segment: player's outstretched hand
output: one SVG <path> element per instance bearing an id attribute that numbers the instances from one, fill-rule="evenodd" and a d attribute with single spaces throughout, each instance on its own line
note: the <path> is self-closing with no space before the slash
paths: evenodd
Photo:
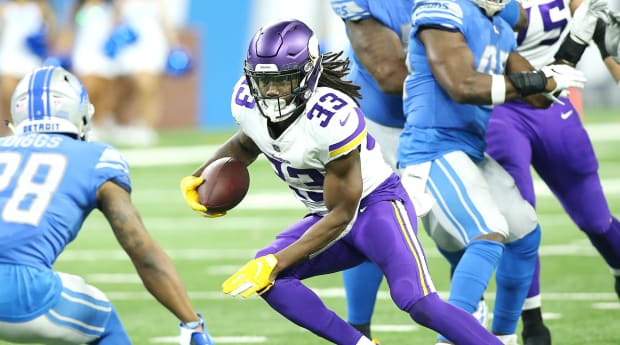
<path id="1" fill-rule="evenodd" d="M 570 35 L 575 41 L 584 45 L 587 45 L 592 38 L 596 27 L 596 23 L 599 18 L 603 19 L 606 15 L 607 5 L 607 0 L 584 0 L 578 8 L 576 9 L 570 24 Z"/>
<path id="2" fill-rule="evenodd" d="M 261 294 L 269 290 L 273 285 L 273 281 L 270 280 L 270 276 L 279 261 L 274 254 L 270 254 L 252 260 L 245 265 L 237 272 L 227 279 L 222 285 L 223 292 L 234 296 L 241 295 L 244 299 L 255 293 Z"/>
<path id="3" fill-rule="evenodd" d="M 204 181 L 203 177 L 198 177 L 192 175 L 184 177 L 181 181 L 181 190 L 186 202 L 192 210 L 196 211 L 202 216 L 210 218 L 220 217 L 226 214 L 225 212 L 215 213 L 207 212 L 207 208 L 201 204 L 199 199 L 197 189 Z"/>
<path id="4" fill-rule="evenodd" d="M 179 344 L 182 345 L 215 345 L 215 343 L 210 335 L 206 329 L 202 315 L 198 312 L 199 321 L 190 323 L 180 323 L 179 326 L 180 331 Z"/>
<path id="5" fill-rule="evenodd" d="M 552 77 L 555 83 L 555 88 L 544 95 L 554 102 L 562 104 L 562 102 L 557 99 L 556 94 L 559 93 L 560 95 L 567 96 L 567 88 L 583 88 L 587 80 L 584 73 L 571 66 L 563 64 L 551 64 L 540 69 L 548 79 Z"/>

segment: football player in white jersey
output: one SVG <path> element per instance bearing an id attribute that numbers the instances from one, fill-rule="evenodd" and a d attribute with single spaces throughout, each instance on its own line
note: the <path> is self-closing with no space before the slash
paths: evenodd
<path id="1" fill-rule="evenodd" d="M 0 293 L 0 339 L 18 343 L 63 344 L 129 345 L 131 342 L 113 306 L 104 293 L 77 276 L 54 271 L 52 267 L 65 248 L 78 234 L 84 221 L 93 209 L 99 209 L 107 219 L 118 241 L 132 261 L 145 286 L 154 297 L 180 320 L 181 345 L 213 345 L 200 314 L 195 312 L 171 260 L 147 232 L 130 197 L 131 187 L 128 165 L 117 150 L 107 144 L 87 141 L 94 109 L 82 84 L 74 75 L 59 67 L 42 67 L 28 74 L 18 83 L 11 101 L 11 112 L 16 135 L 0 138 L 0 273 L 2 287 Z"/>
<path id="2" fill-rule="evenodd" d="M 354 98 L 359 98 L 358 86 L 342 79 L 348 73 L 348 60 L 339 59 L 339 53 L 319 53 L 318 39 L 307 25 L 297 20 L 286 20 L 264 26 L 255 34 L 250 43 L 244 68 L 245 76 L 240 79 L 232 92 L 231 109 L 240 129 L 191 175 L 181 180 L 181 188 L 190 207 L 203 214 L 214 216 L 198 202 L 196 188 L 204 181 L 199 175 L 209 163 L 221 157 L 234 157 L 249 166 L 261 153 L 267 158 L 275 172 L 307 208 L 309 214 L 277 235 L 274 241 L 258 251 L 254 258 L 223 283 L 223 292 L 235 296 L 249 297 L 256 292 L 274 309 L 292 322 L 334 343 L 351 345 L 374 343 L 328 308 L 313 291 L 300 282 L 309 277 L 342 271 L 369 259 L 379 266 L 386 278 L 395 304 L 419 324 L 445 334 L 457 344 L 502 344 L 499 340 L 485 329 L 468 313 L 443 301 L 436 292 L 429 274 L 424 252 L 417 237 L 417 222 L 413 205 L 399 178 L 384 161 L 377 143 L 367 129 L 364 116 Z"/>

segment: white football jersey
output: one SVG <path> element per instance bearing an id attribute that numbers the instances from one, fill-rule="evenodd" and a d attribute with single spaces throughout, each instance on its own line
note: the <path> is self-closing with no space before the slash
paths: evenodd
<path id="1" fill-rule="evenodd" d="M 330 88 L 318 87 L 307 103 L 304 112 L 276 139 L 271 138 L 267 126 L 267 119 L 263 116 L 251 95 L 245 78 L 241 78 L 234 88 L 231 101 L 231 111 L 241 130 L 252 139 L 271 164 L 276 174 L 293 190 L 295 195 L 313 214 L 325 214 L 327 210 L 324 201 L 323 183 L 328 163 L 360 147 L 361 167 L 363 182 L 363 198 L 369 194 L 392 174 L 392 170 L 385 162 L 380 152 L 379 144 L 368 134 L 363 114 L 353 99 L 341 92 Z"/>
<path id="2" fill-rule="evenodd" d="M 520 2 L 527 12 L 529 17 L 529 22 L 528 27 L 517 34 L 518 52 L 526 58 L 534 67 L 538 69 L 555 61 L 554 56 L 569 30 L 569 24 L 571 20 L 570 0 L 521 0 Z"/>

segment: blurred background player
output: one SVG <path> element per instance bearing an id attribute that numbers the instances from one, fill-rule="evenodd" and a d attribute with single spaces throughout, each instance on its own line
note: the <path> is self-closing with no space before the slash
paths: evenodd
<path id="1" fill-rule="evenodd" d="M 120 50 L 115 58 L 118 64 L 119 79 L 116 85 L 117 94 L 116 111 L 119 126 L 116 130 L 116 142 L 127 145 L 146 146 L 155 144 L 159 139 L 156 130 L 161 114 L 161 79 L 165 70 L 168 55 L 170 48 L 178 45 L 177 35 L 166 12 L 167 7 L 164 0 L 116 0 L 118 16 L 117 23 L 132 31 L 135 35 L 135 42 L 128 44 Z"/>
<path id="2" fill-rule="evenodd" d="M 492 158 L 485 154 L 485 133 L 493 105 L 521 97 L 537 107 L 548 107 L 555 92 L 571 87 L 583 87 L 585 76 L 571 67 L 562 64 L 537 71 L 516 50 L 516 41 L 510 24 L 496 15 L 507 5 L 504 1 L 465 0 L 453 2 L 414 2 L 408 56 L 409 74 L 405 82 L 404 107 L 407 120 L 400 138 L 398 157 L 404 184 L 413 199 L 425 194 L 427 199 L 416 203 L 416 211 L 421 215 L 424 226 L 448 261 L 455 267 L 451 282 L 449 302 L 471 313 L 475 311 L 494 271 L 496 276 L 496 293 L 492 330 L 506 344 L 517 344 L 516 329 L 523 304 L 532 279 L 540 237 L 540 230 L 534 208 L 522 198 L 511 177 Z M 439 335 L 439 343 L 452 343 L 450 337 Z"/>
<path id="3" fill-rule="evenodd" d="M 55 35 L 55 26 L 54 15 L 46 0 L 12 0 L 0 4 L 0 109 L 2 125 L 0 131 L 0 135 L 10 134 L 3 121 L 11 119 L 8 111 L 12 93 L 21 78 L 35 68 L 41 66 Z"/>
<path id="4" fill-rule="evenodd" d="M 320 53 L 318 39 L 307 25 L 297 20 L 273 22 L 258 30 L 250 42 L 244 66 L 245 76 L 238 81 L 232 93 L 231 112 L 241 128 L 191 175 L 182 179 L 181 188 L 190 207 L 204 215 L 208 210 L 198 202 L 196 187 L 204 181 L 200 176 L 205 167 L 214 160 L 225 156 L 234 157 L 249 166 L 261 153 L 267 157 L 277 175 L 295 192 L 295 196 L 308 208 L 309 214 L 276 236 L 275 240 L 257 253 L 255 258 L 222 284 L 224 293 L 248 297 L 257 292 L 274 309 L 292 322 L 334 343 L 350 345 L 366 345 L 374 343 L 331 311 L 312 290 L 301 283 L 303 279 L 336 272 L 359 264 L 367 258 L 377 263 L 385 273 L 395 304 L 420 325 L 447 333 L 458 345 L 502 344 L 470 315 L 440 299 L 434 289 L 427 267 L 424 253 L 416 235 L 417 224 L 413 206 L 397 176 L 384 161 L 373 137 L 367 131 L 364 117 L 356 102 L 359 87 L 347 81 L 348 61 L 339 59 L 340 53 Z"/>
<path id="5" fill-rule="evenodd" d="M 179 319 L 182 345 L 213 345 L 201 316 L 195 312 L 170 258 L 149 235 L 130 197 L 131 187 L 128 165 L 118 151 L 107 144 L 88 142 L 90 123 L 94 110 L 85 89 L 76 77 L 60 67 L 44 67 L 27 74 L 18 84 L 11 100 L 11 110 L 15 135 L 0 138 L 0 264 L 0 302 L 0 339 L 21 343 L 128 345 L 130 340 L 113 306 L 103 292 L 85 282 L 81 277 L 52 270 L 52 266 L 68 244 L 76 238 L 84 221 L 93 209 L 99 209 L 107 219 L 119 243 L 130 258 L 147 290 Z"/>
<path id="6" fill-rule="evenodd" d="M 620 64 L 613 58 L 605 47 L 605 34 L 608 20 L 607 16 L 603 16 L 597 23 L 592 39 L 593 43 L 595 43 L 605 67 L 616 83 L 620 82 Z M 568 97 L 578 113 L 579 117 L 583 120 L 585 115 L 583 105 L 583 91 L 579 89 L 571 89 Z M 570 1 L 571 12 L 575 14 L 575 9 L 578 7 L 579 1 Z M 581 59 L 582 62 L 587 59 Z M 580 63 L 577 67 L 581 67 Z"/>
<path id="7" fill-rule="evenodd" d="M 122 95 L 114 93 L 117 88 L 115 80 L 117 69 L 114 59 L 107 54 L 104 48 L 113 30 L 116 20 L 114 2 L 110 0 L 78 0 L 75 5 L 73 13 L 73 23 L 70 27 L 72 36 L 72 70 L 80 79 L 88 91 L 91 101 L 97 110 L 93 120 L 93 135 L 95 140 L 108 141 L 114 141 L 114 132 L 116 120 L 114 112 L 115 108 L 115 100 Z"/>
<path id="8" fill-rule="evenodd" d="M 611 215 L 598 173 L 598 163 L 592 144 L 575 107 L 568 98 L 560 97 L 560 102 L 556 102 L 546 109 L 536 109 L 519 99 L 494 107 L 487 131 L 487 153 L 497 161 L 513 178 L 522 196 L 534 207 L 536 201 L 530 164 L 559 201 L 571 218 L 586 235 L 607 263 L 616 277 L 616 292 L 620 295 L 620 222 Z M 530 61 L 534 67 L 541 68 L 557 60 L 575 66 L 597 30 L 604 30 L 605 25 L 600 18 L 604 16 L 607 3 L 603 0 L 570 1 L 543 3 L 537 1 L 523 0 L 522 4 L 529 14 L 529 25 L 517 34 L 518 52 Z M 523 324 L 522 336 L 525 345 L 551 345 L 551 335 L 542 318 L 540 288 L 540 265 L 539 259 L 522 316 Z M 604 47 L 604 31 L 597 33 L 599 37 L 597 44 L 605 61 L 612 71 L 618 67 Z M 557 14 L 550 23 L 547 14 L 552 12 Z"/>
<path id="9" fill-rule="evenodd" d="M 379 144 L 384 158 L 391 168 L 396 171 L 396 155 L 399 137 L 405 122 L 402 104 L 403 83 L 407 74 L 405 58 L 410 27 L 410 16 L 413 0 L 384 1 L 380 0 L 332 0 L 331 4 L 333 11 L 343 19 L 350 44 L 351 70 L 349 76 L 352 82 L 360 86 L 362 97 L 359 102 L 366 119 L 368 130 Z M 343 278 L 347 301 L 347 321 L 371 339 L 370 325 L 378 289 L 382 279 L 382 272 L 373 262 L 366 262 L 358 266 L 343 272 Z"/>

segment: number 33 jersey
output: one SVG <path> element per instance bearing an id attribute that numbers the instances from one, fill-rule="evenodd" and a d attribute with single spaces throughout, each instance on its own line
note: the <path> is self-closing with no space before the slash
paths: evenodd
<path id="1" fill-rule="evenodd" d="M 353 99 L 341 92 L 330 88 L 318 87 L 307 103 L 304 111 L 278 138 L 273 139 L 268 132 L 267 120 L 261 113 L 249 91 L 245 78 L 241 78 L 235 87 L 232 95 L 231 106 L 232 113 L 241 130 L 252 139 L 269 161 L 277 176 L 285 182 L 293 191 L 295 195 L 313 214 L 325 214 L 327 210 L 324 201 L 323 185 L 327 164 L 359 148 L 361 160 L 361 170 L 363 181 L 363 198 L 369 194 L 391 175 L 392 171 L 381 155 L 378 144 L 367 131 L 363 114 Z"/>

